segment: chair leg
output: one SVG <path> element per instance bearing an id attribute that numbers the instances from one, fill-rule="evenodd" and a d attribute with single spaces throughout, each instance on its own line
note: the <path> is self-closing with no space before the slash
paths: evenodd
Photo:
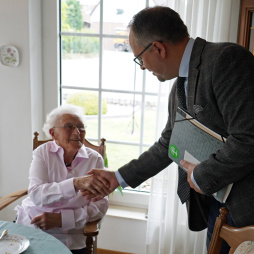
<path id="1" fill-rule="evenodd" d="M 94 248 L 93 249 L 93 254 L 97 254 L 97 236 L 96 236 L 93 244 Z"/>
<path id="2" fill-rule="evenodd" d="M 89 236 L 86 238 L 86 244 L 87 254 L 94 254 L 94 250 L 93 252 L 94 249 L 93 242 L 93 237 Z"/>
<path id="3" fill-rule="evenodd" d="M 83 233 L 86 237 L 86 242 L 87 254 L 97 254 L 97 236 L 99 232 L 99 228 L 101 220 L 96 220 L 98 221 L 89 222 L 86 224 L 83 230 Z"/>

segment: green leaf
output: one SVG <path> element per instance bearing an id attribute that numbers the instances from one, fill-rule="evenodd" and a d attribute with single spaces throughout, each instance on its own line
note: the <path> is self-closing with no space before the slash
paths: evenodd
<path id="1" fill-rule="evenodd" d="M 123 196 L 123 193 L 122 188 L 123 187 L 119 186 L 117 188 L 118 193 L 119 191 L 122 196 Z"/>

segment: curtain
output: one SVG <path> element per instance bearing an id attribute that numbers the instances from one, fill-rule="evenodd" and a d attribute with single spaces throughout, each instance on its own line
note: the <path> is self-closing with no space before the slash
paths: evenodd
<path id="1" fill-rule="evenodd" d="M 205 243 L 206 239 L 206 230 L 199 232 L 191 232 L 188 228 L 186 205 L 182 205 L 177 195 L 178 172 L 176 164 L 172 163 L 171 165 L 152 178 L 148 212 L 148 217 L 146 243 L 146 254 L 204 254 L 207 252 Z M 193 38 L 200 37 L 212 42 L 221 42 L 225 41 L 236 42 L 237 38 L 238 16 L 239 16 L 240 0 L 154 0 L 154 5 L 168 6 L 178 12 L 188 28 L 190 36 Z M 157 137 L 159 137 L 162 130 L 166 123 L 168 111 L 167 113 L 168 95 L 174 81 L 168 81 L 160 84 L 160 91 L 158 99 Z"/>

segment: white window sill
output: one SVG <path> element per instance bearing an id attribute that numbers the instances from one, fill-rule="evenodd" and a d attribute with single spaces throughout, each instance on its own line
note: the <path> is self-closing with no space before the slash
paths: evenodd
<path id="1" fill-rule="evenodd" d="M 123 195 L 116 191 L 110 194 L 109 197 L 109 201 L 110 205 L 126 207 L 134 208 L 138 208 L 147 210 L 148 209 L 149 197 L 149 193 L 139 192 L 133 191 L 123 190 Z"/>
<path id="2" fill-rule="evenodd" d="M 147 209 L 141 208 L 137 208 L 125 206 L 111 205 L 110 205 L 108 210 L 106 214 L 106 216 L 116 217 L 121 218 L 137 220 L 147 221 Z"/>

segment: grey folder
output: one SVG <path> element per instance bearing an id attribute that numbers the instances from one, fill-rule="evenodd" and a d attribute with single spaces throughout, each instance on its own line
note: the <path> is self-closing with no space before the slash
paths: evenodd
<path id="1" fill-rule="evenodd" d="M 221 149 L 223 145 L 226 141 L 226 139 L 211 130 L 200 123 L 195 119 L 194 119 L 184 111 L 179 108 L 177 110 L 175 124 L 172 133 L 169 145 L 169 151 L 168 153 L 169 157 L 181 167 L 180 161 L 184 159 L 194 164 L 197 164 L 203 161 L 208 159 L 211 154 L 216 153 L 217 150 Z M 213 194 L 216 199 L 221 202 L 225 202 L 226 199 L 232 187 L 232 183 L 221 190 L 214 194 Z M 187 170 L 183 168 L 185 171 Z"/>

